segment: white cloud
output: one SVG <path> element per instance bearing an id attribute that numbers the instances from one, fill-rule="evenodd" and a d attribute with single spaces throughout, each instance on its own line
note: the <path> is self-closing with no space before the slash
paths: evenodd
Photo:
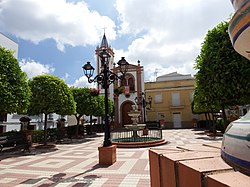
<path id="1" fill-rule="evenodd" d="M 88 6 L 84 1 L 78 2 L 67 2 L 64 0 L 2 0 L 0 3 L 0 29 L 23 39 L 38 43 L 43 40 L 48 39 L 52 39 L 56 41 L 58 50 L 63 51 L 65 45 L 77 46 L 80 45 L 95 45 L 99 42 L 103 32 L 102 27 L 107 27 L 106 32 L 109 36 L 109 40 L 114 40 L 116 37 L 116 33 L 114 30 L 115 24 L 111 19 L 106 16 L 101 16 L 98 12 L 89 10 Z"/>
<path id="2" fill-rule="evenodd" d="M 188 73 L 194 74 L 196 72 L 193 68 L 194 63 L 197 56 L 200 52 L 201 43 L 202 43 L 208 30 L 211 29 L 221 22 L 227 20 L 233 11 L 233 8 L 230 1 L 224 1 L 212 0 L 208 1 L 200 0 L 191 0 L 187 1 L 181 0 L 159 0 L 155 1 L 143 0 L 116 0 L 116 8 L 120 16 L 119 18 L 121 23 L 119 33 L 128 36 L 132 35 L 136 38 L 130 44 L 126 50 L 117 50 L 116 54 L 122 53 L 127 55 L 126 57 L 129 62 L 137 62 L 139 59 L 145 70 L 145 81 L 150 81 L 155 79 L 155 69 L 158 69 L 157 77 L 165 73 L 170 73 L 176 71 L 183 74 Z"/>
<path id="3" fill-rule="evenodd" d="M 38 75 L 45 74 L 51 74 L 53 73 L 55 69 L 49 65 L 45 65 L 38 62 L 36 62 L 33 60 L 22 59 L 20 63 L 19 61 L 20 66 L 22 70 L 23 71 L 27 74 L 29 78 L 31 78 Z"/>
<path id="4" fill-rule="evenodd" d="M 229 1 L 225 2 L 226 1 L 209 0 L 211 1 L 197 0 L 188 0 L 190 1 L 178 0 L 173 1 L 171 0 L 159 0 L 155 1 L 145 0 L 125 0 L 127 1 L 120 0 L 116 0 L 116 7 L 119 13 L 121 22 L 121 32 L 124 33 L 135 34 L 144 31 L 149 32 L 153 31 L 159 34 L 160 38 L 164 35 L 164 41 L 170 41 L 175 42 L 179 40 L 185 40 L 190 38 L 199 37 L 206 32 L 208 28 L 211 28 L 221 21 L 223 21 L 228 18 L 233 9 Z"/>
<path id="5" fill-rule="evenodd" d="M 88 80 L 86 76 L 83 76 L 81 77 L 74 82 L 73 85 L 69 85 L 72 86 L 81 88 L 85 87 L 90 88 L 95 88 L 96 86 L 93 82 L 92 84 L 88 83 Z"/>
<path id="6" fill-rule="evenodd" d="M 0 0 L 0 31 L 7 32 L 25 40 L 29 40 L 35 43 L 48 39 L 52 39 L 56 41 L 57 48 L 63 52 L 65 45 L 77 46 L 82 45 L 99 45 L 103 32 L 102 28 L 106 26 L 106 35 L 109 42 L 113 47 L 118 33 L 120 38 L 117 39 L 119 49 L 114 49 L 116 63 L 123 55 L 129 63 L 137 64 L 137 60 L 141 60 L 141 65 L 144 66 L 146 80 L 155 80 L 154 69 L 158 69 L 157 76 L 175 71 L 185 74 L 188 73 L 194 74 L 193 66 L 195 59 L 200 52 L 201 45 L 208 30 L 213 28 L 219 23 L 226 20 L 234 10 L 229 0 L 225 1 L 211 0 L 207 1 L 201 0 L 159 0 L 155 1 L 149 0 L 116 0 L 115 6 L 116 11 L 111 3 L 109 8 L 95 7 L 96 5 L 103 6 L 96 0 L 95 0 L 91 10 L 83 0 Z M 74 76 L 68 76 L 76 73 L 64 68 L 57 71 L 63 71 L 65 81 L 73 82 Z M 82 77 L 75 81 L 74 86 L 84 87 L 85 86 L 93 87 L 93 84 L 89 85 L 86 78 Z M 93 9 L 102 9 L 102 15 L 120 15 L 117 20 L 113 20 L 107 16 L 103 16 Z"/>

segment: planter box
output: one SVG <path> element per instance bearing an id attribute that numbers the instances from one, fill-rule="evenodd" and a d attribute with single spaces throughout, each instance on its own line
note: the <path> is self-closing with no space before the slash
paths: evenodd
<path id="1" fill-rule="evenodd" d="M 116 150 L 117 146 L 115 145 L 111 145 L 113 146 L 103 147 L 98 147 L 99 155 L 99 164 L 102 165 L 111 165 L 116 162 Z"/>

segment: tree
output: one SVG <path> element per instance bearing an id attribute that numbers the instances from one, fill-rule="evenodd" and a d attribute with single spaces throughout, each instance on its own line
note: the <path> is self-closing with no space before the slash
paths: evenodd
<path id="1" fill-rule="evenodd" d="M 30 82 L 30 86 L 32 94 L 30 102 L 29 113 L 30 114 L 34 115 L 38 115 L 42 113 L 45 114 L 44 129 L 44 143 L 46 146 L 47 142 L 47 115 L 51 113 L 56 113 L 62 115 L 69 115 L 74 114 L 76 109 L 76 105 L 72 94 L 69 88 L 65 82 L 57 77 L 50 75 L 41 75 L 33 78 Z"/>
<path id="2" fill-rule="evenodd" d="M 105 97 L 102 95 L 97 96 L 99 97 L 95 97 L 95 103 L 97 104 L 93 105 L 91 112 L 91 115 L 90 116 L 92 120 L 92 116 L 105 117 Z M 113 112 L 113 107 L 114 109 L 113 102 L 109 97 L 108 100 L 108 114 L 110 117 Z M 92 129 L 91 130 L 92 132 Z"/>
<path id="3" fill-rule="evenodd" d="M 231 43 L 228 32 L 228 22 L 222 22 L 214 28 L 208 32 L 202 45 L 200 55 L 196 59 L 196 63 L 195 67 L 198 71 L 196 75 L 196 90 L 198 97 L 196 95 L 194 98 L 194 109 L 197 105 L 205 104 L 200 102 L 204 102 L 209 108 L 205 109 L 210 110 L 211 106 L 215 106 L 216 109 L 220 108 L 223 112 L 223 118 L 226 125 L 227 119 L 225 114 L 225 110 L 228 106 L 241 105 L 248 104 L 250 97 L 250 65 L 249 61 L 245 58 L 239 55 L 234 49 Z"/>
<path id="4" fill-rule="evenodd" d="M 77 121 L 76 133 L 76 137 L 78 137 L 79 127 L 80 122 L 80 118 L 85 114 L 88 114 L 90 103 L 89 98 L 90 100 L 91 94 L 91 90 L 88 88 L 78 88 L 72 87 L 71 90 L 72 93 L 75 101 L 76 103 L 76 113 L 74 114 Z"/>
<path id="5" fill-rule="evenodd" d="M 5 115 L 7 113 L 25 113 L 29 105 L 30 89 L 28 85 L 28 80 L 27 75 L 23 72 L 22 72 L 17 60 L 13 55 L 13 52 L 2 47 L 0 47 L 0 99 L 1 97 L 0 112 L 1 116 Z"/>
<path id="6" fill-rule="evenodd" d="M 105 116 L 105 107 L 104 100 L 104 96 L 100 96 L 102 95 L 99 96 L 95 99 L 97 99 L 97 104 L 95 108 L 93 108 L 93 115 L 96 116 L 102 117 Z M 113 102 L 109 97 L 108 100 L 108 108 L 109 106 L 108 111 L 109 111 L 108 113 L 109 115 L 112 114 L 113 110 Z"/>
<path id="7" fill-rule="evenodd" d="M 77 122 L 76 133 L 76 138 L 78 135 L 79 129 L 80 119 L 83 115 L 90 116 L 90 123 L 92 123 L 92 116 L 96 116 L 101 117 L 105 115 L 105 109 L 104 100 L 104 96 L 100 96 L 98 90 L 91 88 L 82 88 L 72 87 L 71 90 L 72 93 L 75 101 L 76 103 L 76 113 L 74 114 L 76 118 Z M 111 99 L 109 99 L 109 114 L 111 114 L 113 109 L 113 103 Z M 91 128 L 90 131 L 92 130 Z"/>
<path id="8" fill-rule="evenodd" d="M 105 116 L 105 109 L 104 96 L 95 94 L 92 94 L 96 92 L 96 90 L 95 89 L 91 89 L 91 96 L 90 96 L 88 101 L 89 103 L 88 108 L 88 112 L 84 115 L 90 116 L 90 133 L 92 133 L 92 116 L 101 117 Z M 113 109 L 113 103 L 111 99 L 109 97 L 108 100 L 108 114 L 111 114 Z"/>

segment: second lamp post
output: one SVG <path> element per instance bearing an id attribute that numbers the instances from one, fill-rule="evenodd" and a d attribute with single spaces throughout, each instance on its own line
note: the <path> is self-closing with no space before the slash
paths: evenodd
<path id="1" fill-rule="evenodd" d="M 146 101 L 146 96 L 144 92 L 142 92 L 141 97 L 138 98 L 137 96 L 135 99 L 135 101 L 137 105 L 141 105 L 143 109 L 143 122 L 146 123 L 146 107 L 149 103 L 150 109 L 151 107 L 152 97 L 150 96 L 148 97 L 148 101 Z"/>

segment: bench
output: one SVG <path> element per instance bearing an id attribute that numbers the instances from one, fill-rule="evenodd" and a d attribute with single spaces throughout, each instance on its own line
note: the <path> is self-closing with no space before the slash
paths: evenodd
<path id="1" fill-rule="evenodd" d="M 5 151 L 3 150 L 14 148 L 16 149 L 21 148 L 23 152 L 28 151 L 30 152 L 31 141 L 29 141 L 23 133 L 19 132 L 14 132 L 16 133 L 7 133 L 0 136 L 0 152 Z"/>

